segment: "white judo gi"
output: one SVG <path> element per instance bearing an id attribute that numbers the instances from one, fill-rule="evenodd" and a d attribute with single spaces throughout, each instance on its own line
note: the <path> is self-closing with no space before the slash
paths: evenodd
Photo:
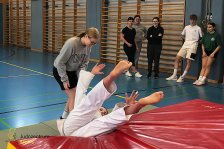
<path id="1" fill-rule="evenodd" d="M 58 120 L 57 123 L 58 128 L 61 135 L 69 136 L 73 136 L 86 137 L 95 136 L 104 133 L 109 132 L 118 126 L 128 121 L 131 115 L 125 116 L 124 106 L 117 108 L 113 111 L 107 115 L 95 119 L 95 115 L 106 99 L 107 99 L 116 91 L 117 87 L 115 83 L 113 82 L 110 87 L 109 92 L 105 87 L 102 79 L 86 96 L 86 93 L 90 83 L 94 76 L 92 73 L 82 70 L 81 69 L 79 76 L 78 85 L 77 83 L 75 102 L 74 108 L 65 120 Z"/>

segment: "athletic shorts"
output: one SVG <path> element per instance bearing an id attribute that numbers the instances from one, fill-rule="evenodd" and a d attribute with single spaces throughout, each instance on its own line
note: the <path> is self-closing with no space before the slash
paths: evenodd
<path id="1" fill-rule="evenodd" d="M 182 47 L 179 51 L 177 55 L 183 57 L 181 58 L 186 58 L 191 60 L 195 60 L 196 56 L 197 48 L 197 44 L 193 44 L 195 45 L 187 46 L 182 46 Z"/>
<path id="2" fill-rule="evenodd" d="M 209 56 L 215 51 L 211 51 L 205 50 L 206 55 Z M 214 58 L 217 58 L 218 52 L 216 52 L 214 56 Z"/>
<path id="3" fill-rule="evenodd" d="M 77 85 L 78 80 L 77 71 L 66 71 L 66 73 L 68 77 L 70 86 L 69 89 L 75 88 Z M 61 78 L 58 73 L 57 68 L 53 67 L 53 73 L 54 77 L 60 86 L 61 90 L 65 90 L 63 83 L 61 80 Z"/>

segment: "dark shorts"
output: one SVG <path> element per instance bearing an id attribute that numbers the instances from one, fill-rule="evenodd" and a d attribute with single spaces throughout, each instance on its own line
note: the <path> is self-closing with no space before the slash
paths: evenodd
<path id="1" fill-rule="evenodd" d="M 66 71 L 69 81 L 70 86 L 69 89 L 75 88 L 77 85 L 78 79 L 77 72 L 75 71 Z M 53 67 L 53 73 L 54 77 L 60 86 L 61 88 L 61 90 L 65 90 L 64 86 L 63 85 L 63 81 L 62 83 L 61 78 L 58 73 L 57 68 Z"/>
<path id="2" fill-rule="evenodd" d="M 211 51 L 205 50 L 206 55 L 209 56 L 215 51 Z M 216 52 L 216 55 L 215 53 L 214 58 L 217 58 L 218 52 Z"/>

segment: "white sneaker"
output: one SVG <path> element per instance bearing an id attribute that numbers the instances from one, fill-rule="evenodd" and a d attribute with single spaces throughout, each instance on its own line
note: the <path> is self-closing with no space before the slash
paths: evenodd
<path id="1" fill-rule="evenodd" d="M 126 76 L 131 77 L 132 75 L 128 70 L 125 74 Z"/>
<path id="2" fill-rule="evenodd" d="M 177 76 L 173 75 L 171 76 L 165 79 L 168 80 L 177 80 Z"/>
<path id="3" fill-rule="evenodd" d="M 175 82 L 179 83 L 184 82 L 184 78 L 180 76 L 178 80 Z"/>
<path id="4" fill-rule="evenodd" d="M 192 84 L 196 85 L 199 81 L 200 80 L 197 80 Z"/>
<path id="5" fill-rule="evenodd" d="M 199 80 L 196 85 L 199 86 L 204 85 L 205 84 L 205 80 L 203 81 L 204 80 Z"/>
<path id="6" fill-rule="evenodd" d="M 140 78 L 143 76 L 138 72 L 136 72 L 135 75 L 135 77 Z"/>

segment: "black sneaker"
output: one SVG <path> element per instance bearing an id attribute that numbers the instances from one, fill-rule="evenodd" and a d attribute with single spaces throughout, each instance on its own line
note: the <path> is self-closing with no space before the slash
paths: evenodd
<path id="1" fill-rule="evenodd" d="M 147 78 L 151 78 L 151 73 L 148 73 Z"/>
<path id="2" fill-rule="evenodd" d="M 158 79 L 159 77 L 158 73 L 157 75 L 156 73 L 154 76 L 154 79 Z"/>

